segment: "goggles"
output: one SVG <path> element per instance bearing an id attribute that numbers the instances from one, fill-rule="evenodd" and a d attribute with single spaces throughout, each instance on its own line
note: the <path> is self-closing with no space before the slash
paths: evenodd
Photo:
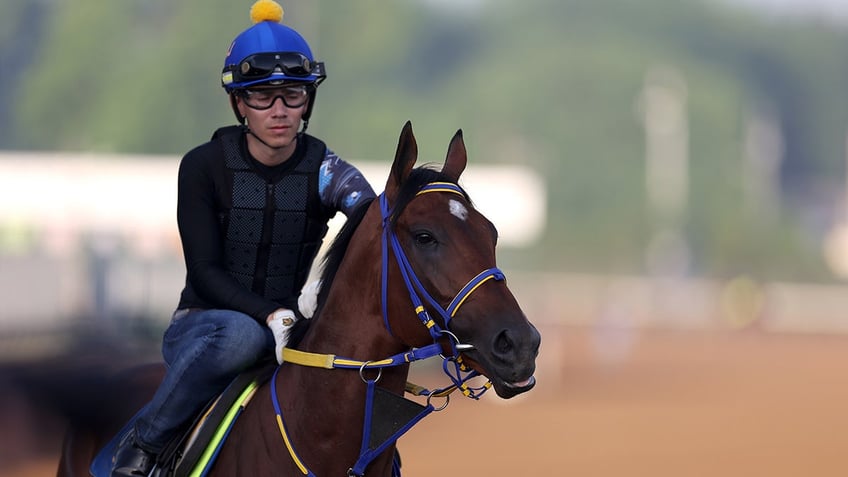
<path id="1" fill-rule="evenodd" d="M 240 90 L 238 94 L 247 106 L 253 109 L 260 110 L 266 110 L 271 108 L 278 98 L 282 99 L 283 104 L 290 108 L 298 108 L 307 103 L 312 87 L 309 85 L 292 85 L 270 88 L 260 88 Z"/>
<path id="2" fill-rule="evenodd" d="M 259 53 L 248 56 L 238 64 L 229 67 L 234 82 L 238 83 L 259 80 L 270 77 L 277 71 L 290 78 L 304 78 L 314 75 L 321 77 L 325 76 L 322 62 L 313 62 L 303 54 L 296 52 L 280 52 L 276 53 Z"/>

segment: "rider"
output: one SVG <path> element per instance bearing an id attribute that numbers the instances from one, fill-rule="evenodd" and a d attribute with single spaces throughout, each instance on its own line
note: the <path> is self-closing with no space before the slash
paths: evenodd
<path id="1" fill-rule="evenodd" d="M 254 25 L 236 36 L 227 53 L 221 79 L 239 124 L 218 129 L 210 141 L 189 151 L 181 161 L 178 176 L 177 217 L 187 271 L 186 283 L 176 310 L 164 335 L 162 350 L 167 367 L 164 381 L 121 441 L 115 455 L 112 476 L 148 475 L 158 454 L 184 429 L 194 416 L 238 374 L 275 354 L 278 362 L 295 319 L 298 298 L 327 229 L 328 220 L 339 210 L 348 216 L 358 206 L 375 197 L 374 191 L 357 169 L 334 154 L 322 141 L 305 133 L 319 84 L 326 78 L 323 63 L 315 62 L 308 43 L 295 30 L 281 24 L 283 9 L 272 0 L 258 0 L 250 10 Z"/>

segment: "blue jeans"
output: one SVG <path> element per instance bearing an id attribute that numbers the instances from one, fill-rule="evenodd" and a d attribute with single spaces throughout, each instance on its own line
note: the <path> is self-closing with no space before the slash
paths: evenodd
<path id="1" fill-rule="evenodd" d="M 269 329 L 248 315 L 232 310 L 213 309 L 193 311 L 171 322 L 164 334 L 162 352 L 167 367 L 165 376 L 154 396 L 139 414 L 135 427 L 138 444 L 146 451 L 159 454 L 184 426 L 190 423 L 211 399 L 223 391 L 238 374 L 257 363 L 263 357 L 273 356 L 274 338 Z"/>

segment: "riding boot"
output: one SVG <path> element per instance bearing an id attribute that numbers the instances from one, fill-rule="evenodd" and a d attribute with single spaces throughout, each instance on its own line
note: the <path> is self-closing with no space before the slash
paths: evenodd
<path id="1" fill-rule="evenodd" d="M 139 446 L 135 437 L 135 432 L 134 430 L 127 433 L 121 441 L 115 454 L 111 477 L 131 477 L 148 476 L 155 463 L 156 456 L 152 453 L 146 451 Z"/>

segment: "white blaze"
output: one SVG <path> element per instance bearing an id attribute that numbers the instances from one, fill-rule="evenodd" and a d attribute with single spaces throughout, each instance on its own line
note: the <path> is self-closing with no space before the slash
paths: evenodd
<path id="1" fill-rule="evenodd" d="M 468 211 L 464 205 L 458 201 L 452 199 L 449 201 L 450 213 L 453 215 L 464 221 L 466 220 L 468 215 Z"/>

